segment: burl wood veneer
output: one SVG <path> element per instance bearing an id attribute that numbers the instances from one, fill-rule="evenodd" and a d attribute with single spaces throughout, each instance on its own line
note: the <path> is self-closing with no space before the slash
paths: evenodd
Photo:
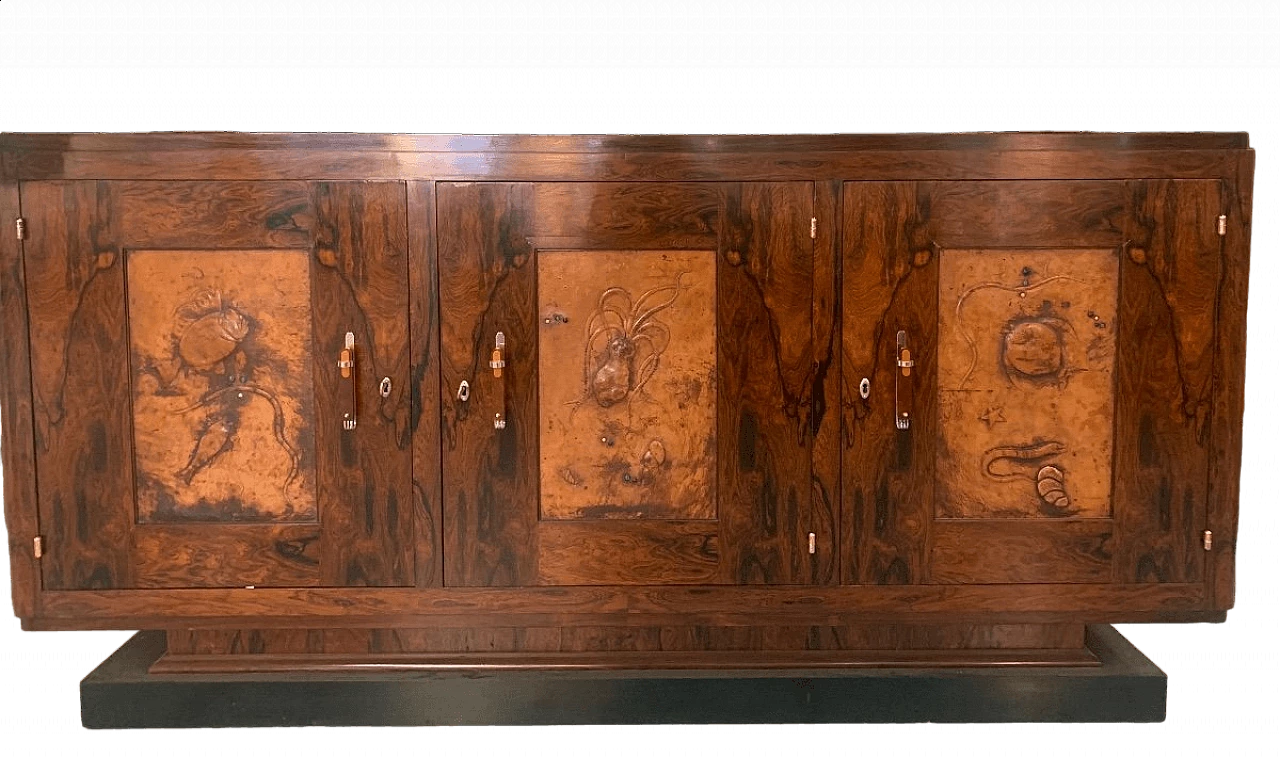
<path id="1" fill-rule="evenodd" d="M 145 628 L 169 632 L 160 671 L 290 670 L 353 667 L 585 667 L 1092 664 L 1085 623 L 1223 620 L 1233 601 L 1253 156 L 1245 134 L 1010 134 L 793 137 L 531 137 L 161 134 L 155 135 L 0 135 L 0 344 L 5 502 L 15 610 L 28 629 Z"/>

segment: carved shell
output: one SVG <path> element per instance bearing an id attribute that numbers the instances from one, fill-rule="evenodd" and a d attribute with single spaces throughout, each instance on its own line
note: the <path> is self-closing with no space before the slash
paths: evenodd
<path id="1" fill-rule="evenodd" d="M 1046 503 L 1057 508 L 1067 508 L 1070 504 L 1070 499 L 1065 489 L 1063 470 L 1053 465 L 1046 465 L 1039 470 L 1036 476 L 1036 488 L 1041 499 Z"/>
<path id="2" fill-rule="evenodd" d="M 249 321 L 234 309 L 220 309 L 194 321 L 182 332 L 178 344 L 179 356 L 190 366 L 198 369 L 210 367 L 220 362 L 232 354 L 249 332 Z"/>

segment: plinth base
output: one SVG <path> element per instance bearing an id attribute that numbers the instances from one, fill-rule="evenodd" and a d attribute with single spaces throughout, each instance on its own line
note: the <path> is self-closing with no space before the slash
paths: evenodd
<path id="1" fill-rule="evenodd" d="M 633 724 L 973 722 L 1161 722 L 1165 716 L 1167 676 L 1111 626 L 1089 626 L 1086 644 L 1101 660 L 1100 666 L 870 667 L 792 669 L 442 670 L 333 671 L 218 674 L 153 674 L 149 668 L 165 651 L 164 632 L 138 633 L 81 682 L 82 722 L 88 728 L 177 728 L 202 727 Z"/>

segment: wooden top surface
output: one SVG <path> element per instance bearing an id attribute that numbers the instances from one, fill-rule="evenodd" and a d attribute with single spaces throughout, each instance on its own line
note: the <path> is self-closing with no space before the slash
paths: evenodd
<path id="1" fill-rule="evenodd" d="M 662 152 L 666 153 L 900 151 L 912 150 L 1065 151 L 1233 150 L 1249 148 L 1247 132 L 1129 133 L 1061 132 L 1004 132 L 806 135 L 501 135 L 190 132 L 145 133 L 0 133 L 0 149 L 15 151 L 163 151 L 233 149 L 256 150 L 333 150 L 418 152 L 531 152 L 550 153 Z"/>

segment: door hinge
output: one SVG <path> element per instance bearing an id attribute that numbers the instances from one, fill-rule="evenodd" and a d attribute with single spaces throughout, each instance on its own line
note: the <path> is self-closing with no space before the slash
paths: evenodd
<path id="1" fill-rule="evenodd" d="M 27 231 L 25 219 L 21 217 L 18 217 L 15 222 L 16 239 L 22 241 L 26 239 Z"/>
<path id="2" fill-rule="evenodd" d="M 1217 222 L 1217 233 L 1221 236 L 1225 236 L 1227 227 L 1227 216 L 1224 214 L 1218 217 Z"/>
<path id="3" fill-rule="evenodd" d="M 818 222 L 816 216 L 811 219 L 811 226 L 810 233 L 811 239 L 816 239 L 817 233 L 817 226 Z"/>
<path id="4" fill-rule="evenodd" d="M 1209 530 L 1205 530 L 1203 533 L 1203 547 L 1206 552 L 1212 550 L 1213 544 L 1213 533 Z"/>
<path id="5" fill-rule="evenodd" d="M 811 556 L 816 553 L 816 534 L 811 531 L 808 535 L 808 552 Z"/>
<path id="6" fill-rule="evenodd" d="M 33 540 L 33 554 L 35 559 L 41 559 L 43 555 L 43 540 L 41 536 L 36 536 Z"/>

